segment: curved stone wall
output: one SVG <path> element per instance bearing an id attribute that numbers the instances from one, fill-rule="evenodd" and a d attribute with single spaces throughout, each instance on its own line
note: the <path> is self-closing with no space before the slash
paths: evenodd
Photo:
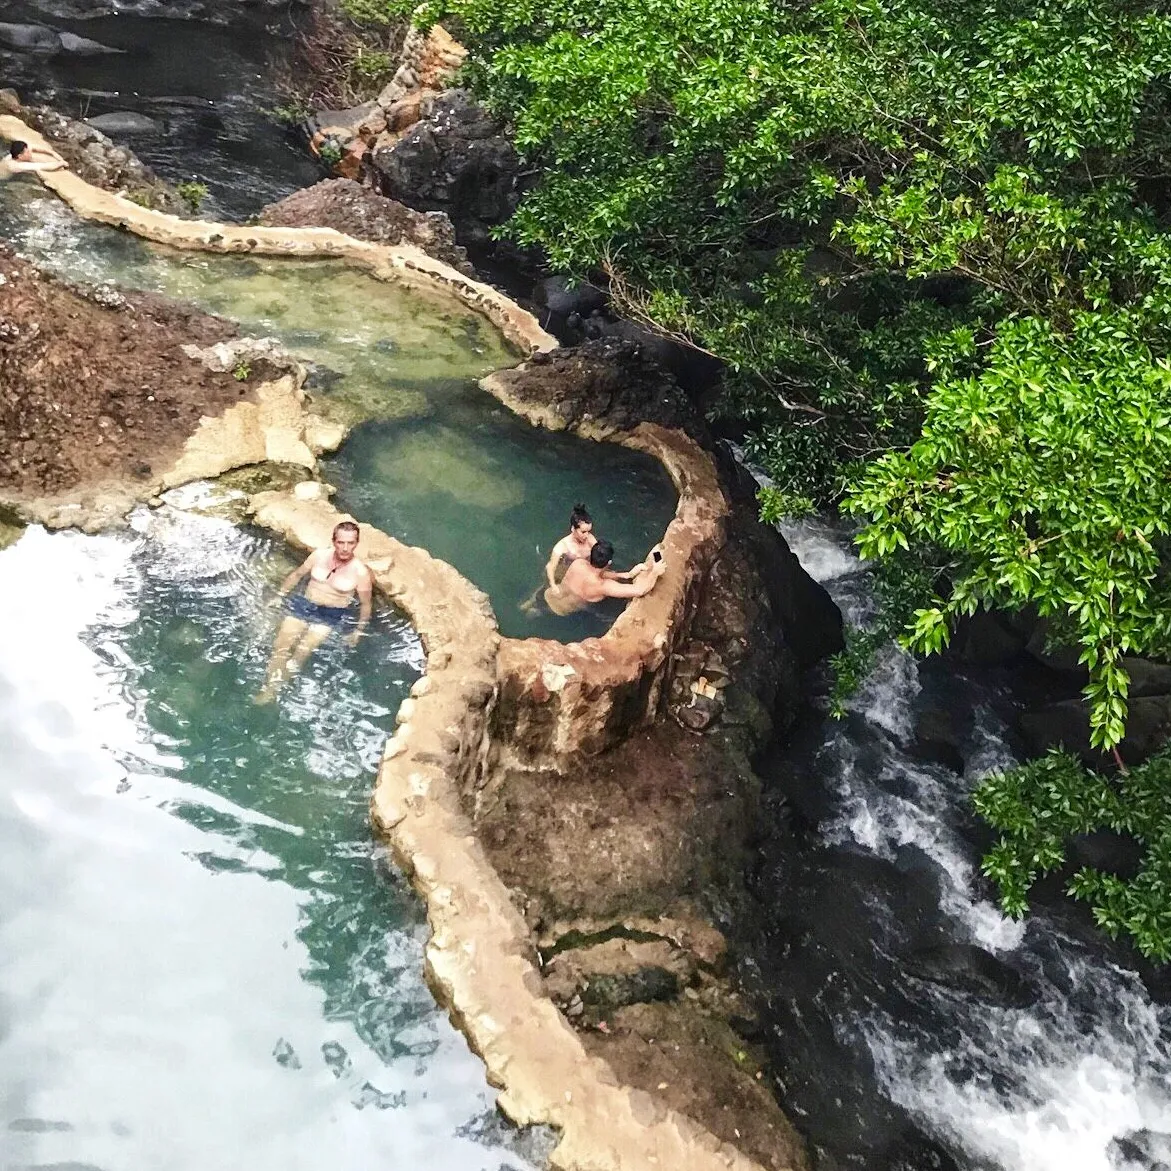
<path id="1" fill-rule="evenodd" d="M 67 170 L 40 174 L 41 181 L 82 217 L 124 229 L 153 242 L 189 250 L 289 257 L 340 258 L 364 268 L 378 279 L 398 282 L 425 292 L 443 291 L 489 319 L 510 342 L 526 354 L 557 348 L 557 340 L 540 328 L 536 318 L 490 286 L 474 280 L 409 245 L 388 246 L 359 241 L 329 228 L 266 228 L 189 220 L 140 206 L 117 194 L 92 186 Z M 13 115 L 0 115 L 0 138 L 24 140 L 35 146 L 49 146 L 40 134 Z"/>
<path id="2" fill-rule="evenodd" d="M 661 458 L 680 492 L 679 506 L 663 541 L 669 568 L 653 593 L 631 603 L 606 637 L 577 644 L 500 640 L 489 599 L 448 564 L 364 524 L 360 549 L 381 592 L 407 613 L 424 642 L 427 668 L 397 712 L 397 731 L 386 743 L 371 802 L 372 819 L 426 904 L 431 933 L 425 957 L 429 982 L 485 1064 L 502 1110 L 519 1125 L 546 1124 L 560 1131 L 552 1165 L 571 1171 L 764 1171 L 753 1160 L 647 1093 L 619 1084 L 608 1064 L 591 1056 L 545 991 L 529 929 L 477 840 L 461 796 L 479 787 L 499 755 L 547 760 L 572 751 L 598 751 L 653 714 L 670 669 L 671 652 L 686 636 L 694 595 L 723 542 L 727 508 L 711 458 L 683 434 L 645 423 L 631 432 L 607 436 Z M 185 221 L 137 207 L 62 172 L 44 180 L 79 213 L 178 248 L 346 258 L 387 279 L 409 278 L 444 287 L 493 320 L 511 340 L 529 352 L 555 347 L 532 317 L 492 290 L 413 250 L 362 244 L 331 230 L 245 228 Z M 253 496 L 250 507 L 256 522 L 303 549 L 322 547 L 342 514 L 324 499 L 272 492 Z M 18 119 L 0 117 L 0 134 L 39 141 Z"/>
<path id="3" fill-rule="evenodd" d="M 631 600 L 605 636 L 570 644 L 538 639 L 502 639 L 498 661 L 500 695 L 493 717 L 493 751 L 501 761 L 532 766 L 555 765 L 558 758 L 579 753 L 598 753 L 620 741 L 636 726 L 652 721 L 670 677 L 673 653 L 687 640 L 697 594 L 724 542 L 727 507 L 712 458 L 682 432 L 644 423 L 632 431 L 609 434 L 608 439 L 655 456 L 666 467 L 680 495 L 677 509 L 663 540 L 665 571 L 652 593 Z"/>

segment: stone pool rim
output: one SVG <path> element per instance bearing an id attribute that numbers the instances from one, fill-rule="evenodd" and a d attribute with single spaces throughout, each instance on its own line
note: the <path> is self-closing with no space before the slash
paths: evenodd
<path id="1" fill-rule="evenodd" d="M 630 432 L 583 433 L 647 451 L 662 461 L 680 493 L 676 513 L 664 537 L 669 566 L 658 589 L 631 604 L 606 635 L 578 643 L 501 639 L 489 599 L 445 562 L 362 524 L 362 549 L 382 592 L 409 615 L 426 650 L 426 670 L 398 711 L 396 732 L 387 740 L 371 801 L 372 819 L 425 904 L 432 935 L 426 947 L 426 973 L 433 990 L 483 1060 L 503 1112 L 519 1125 L 547 1124 L 560 1132 L 550 1162 L 567 1171 L 760 1171 L 760 1164 L 644 1091 L 620 1084 L 608 1064 L 590 1054 L 543 988 L 531 932 L 478 841 L 465 804 L 493 769 L 518 752 L 534 767 L 583 751 L 601 751 L 656 714 L 674 651 L 686 637 L 696 593 L 725 539 L 728 508 L 712 457 L 683 433 L 644 423 Z M 39 178 L 78 214 L 179 249 L 347 260 L 379 278 L 430 291 L 444 290 L 492 321 L 508 340 L 528 354 L 557 347 L 531 315 L 500 294 L 410 247 L 363 244 L 331 229 L 254 228 L 189 221 L 140 207 L 62 171 Z M 295 493 L 258 493 L 250 503 L 255 522 L 302 548 L 320 546 L 342 514 L 324 499 L 306 499 Z M 0 135 L 40 144 L 45 140 L 13 116 L 1 116 Z"/>

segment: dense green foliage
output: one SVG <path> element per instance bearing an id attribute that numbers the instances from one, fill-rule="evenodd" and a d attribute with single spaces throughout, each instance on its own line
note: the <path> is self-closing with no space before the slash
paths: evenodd
<path id="1" fill-rule="evenodd" d="M 481 96 L 513 122 L 519 148 L 543 166 L 543 179 L 508 229 L 519 241 L 541 245 L 557 268 L 583 276 L 602 271 L 628 312 L 723 358 L 731 373 L 724 410 L 744 425 L 750 450 L 776 479 L 781 497 L 823 503 L 841 499 L 867 522 L 861 545 L 868 557 L 924 548 L 944 553 L 944 595 L 912 617 L 908 636 L 920 650 L 941 647 L 952 619 L 982 606 L 1034 606 L 1057 621 L 1054 635 L 1081 647 L 1090 669 L 1095 743 L 1107 748 L 1121 738 L 1127 706 L 1122 653 L 1160 652 L 1167 644 L 1163 555 L 1169 515 L 1159 499 L 1171 451 L 1159 433 L 1171 415 L 1167 329 L 1171 308 L 1163 182 L 1171 157 L 1171 19 L 1159 6 L 1122 0 L 818 0 L 800 5 L 754 0 L 436 0 L 420 18 L 455 17 L 473 49 L 468 78 Z"/>
<path id="2" fill-rule="evenodd" d="M 556 269 L 606 282 L 626 313 L 723 359 L 729 373 L 723 409 L 776 484 L 761 500 L 767 517 L 834 503 L 862 519 L 861 552 L 893 566 L 885 617 L 871 634 L 856 634 L 836 665 L 847 686 L 894 623 L 916 650 L 940 650 L 956 619 L 985 607 L 1029 610 L 1046 618 L 1051 643 L 1077 647 L 1089 670 L 1092 743 L 1106 750 L 1122 739 L 1127 712 L 1126 654 L 1171 654 L 1171 503 L 1171 195 L 1171 16 L 1163 5 L 1137 0 L 645 0 L 433 0 L 417 19 L 453 18 L 472 51 L 465 77 L 479 96 L 512 122 L 518 146 L 543 176 L 506 230 L 520 242 L 541 246 Z M 1148 845 L 1147 866 L 1130 885 L 1085 871 L 1071 884 L 1111 933 L 1130 933 L 1147 954 L 1166 959 L 1171 932 L 1162 909 L 1170 855 L 1154 796 L 1171 766 L 1161 759 L 1115 784 L 1063 758 L 1048 758 L 984 786 L 979 807 L 1006 836 L 987 864 L 1017 913 L 1035 876 L 1059 864 L 1063 837 L 1099 823 L 1124 827 Z M 400 0 L 360 0 L 388 11 L 406 11 Z"/>
<path id="3" fill-rule="evenodd" d="M 1007 773 L 990 776 L 976 791 L 976 808 L 1002 835 L 985 860 L 984 871 L 999 884 L 1005 909 L 1016 917 L 1026 913 L 1028 891 L 1040 876 L 1063 868 L 1068 838 L 1105 828 L 1134 838 L 1144 849 L 1137 873 L 1129 879 L 1088 867 L 1079 868 L 1067 881 L 1066 892 L 1091 906 L 1095 920 L 1111 937 L 1128 936 L 1145 956 L 1161 962 L 1171 959 L 1171 821 L 1168 796 L 1171 791 L 1171 753 L 1163 752 L 1114 781 L 1084 768 L 1075 758 L 1056 752 Z"/>

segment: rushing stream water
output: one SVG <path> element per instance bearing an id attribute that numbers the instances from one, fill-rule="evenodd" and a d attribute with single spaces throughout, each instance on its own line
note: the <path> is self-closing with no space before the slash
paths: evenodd
<path id="1" fill-rule="evenodd" d="M 398 704 L 422 665 L 419 642 L 402 618 L 380 611 L 376 631 L 355 653 L 327 650 L 290 689 L 279 710 L 253 707 L 274 622 L 273 583 L 291 562 L 288 555 L 226 521 L 166 508 L 137 514 L 130 534 L 96 537 L 32 530 L 0 556 L 0 605 L 9 617 L 0 646 L 0 1108 L 0 1167 L 126 1171 L 246 1167 L 259 1171 L 428 1166 L 445 1171 L 501 1171 L 529 1164 L 505 1148 L 480 1065 L 430 997 L 420 975 L 425 929 L 416 900 L 370 838 L 367 810 L 370 779 Z"/>
<path id="2" fill-rule="evenodd" d="M 261 207 L 322 178 L 322 169 L 305 151 L 303 143 L 275 121 L 270 111 L 285 101 L 272 79 L 274 68 L 287 68 L 290 25 L 268 29 L 256 19 L 242 19 L 229 28 L 191 21 L 148 18 L 125 12 L 82 20 L 59 18 L 50 0 L 6 0 L 0 4 L 0 21 L 34 23 L 74 33 L 121 52 L 93 55 L 24 53 L 0 47 L 0 85 L 16 86 L 25 102 L 45 101 L 73 119 L 124 111 L 149 117 L 156 128 L 130 136 L 114 135 L 164 178 L 176 184 L 195 179 L 208 186 L 210 197 L 202 212 L 212 218 L 244 218 L 259 211 Z"/>
<path id="3" fill-rule="evenodd" d="M 948 660 L 921 664 L 891 647 L 854 700 L 843 722 L 813 718 L 771 762 L 773 813 L 755 883 L 768 929 L 748 943 L 744 976 L 765 1005 L 770 1045 L 786 1104 L 833 1166 L 921 1171 L 958 1166 L 968 1171 L 1148 1171 L 1171 1164 L 1171 1018 L 1164 979 L 1137 974 L 1134 953 L 1109 944 L 1063 901 L 1039 899 L 1023 924 L 1004 919 L 977 867 L 986 840 L 970 810 L 969 794 L 977 777 L 1012 762 L 1001 714 L 1009 700 L 1001 680 L 961 671 Z M 848 619 L 864 623 L 873 610 L 867 575 L 849 550 L 848 535 L 825 526 L 802 523 L 785 534 L 807 569 L 826 585 Z M 915 721 L 925 711 L 948 711 L 961 731 L 962 772 L 922 758 L 914 744 Z"/>

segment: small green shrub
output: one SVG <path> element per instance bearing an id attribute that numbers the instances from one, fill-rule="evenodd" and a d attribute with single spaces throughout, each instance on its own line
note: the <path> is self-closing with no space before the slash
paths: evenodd
<path id="1" fill-rule="evenodd" d="M 151 209 L 155 209 L 155 196 L 153 192 L 147 189 L 132 189 L 127 191 L 125 197 L 133 203 L 144 208 Z"/>
<path id="2" fill-rule="evenodd" d="M 389 79 L 394 69 L 389 53 L 362 48 L 350 63 L 351 82 L 357 88 L 372 88 L 380 85 Z"/>
<path id="3" fill-rule="evenodd" d="M 194 213 L 198 211 L 210 192 L 204 183 L 194 180 L 178 184 L 176 189 L 177 193 L 187 206 L 190 211 Z"/>
<path id="4" fill-rule="evenodd" d="M 341 159 L 343 154 L 342 149 L 335 141 L 328 139 L 322 142 L 318 149 L 318 155 L 322 162 L 332 169 Z"/>
<path id="5" fill-rule="evenodd" d="M 252 372 L 250 364 L 246 361 L 242 360 L 233 368 L 233 377 L 238 381 L 242 382 L 248 379 Z"/>
<path id="6" fill-rule="evenodd" d="M 269 108 L 265 111 L 273 120 L 287 126 L 298 126 L 307 119 L 311 112 L 308 103 L 296 96 L 291 96 L 285 102 Z"/>

